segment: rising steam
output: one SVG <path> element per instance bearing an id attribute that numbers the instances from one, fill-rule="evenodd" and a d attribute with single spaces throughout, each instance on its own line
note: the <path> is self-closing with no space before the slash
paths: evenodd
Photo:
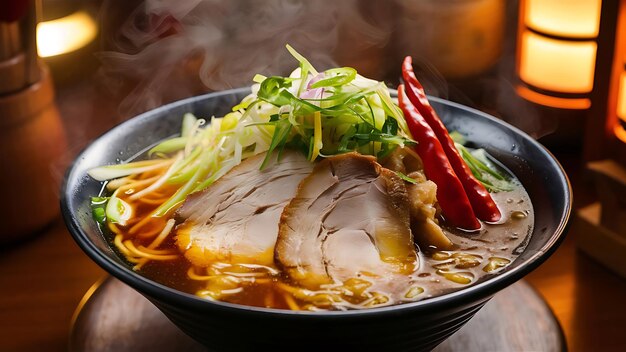
<path id="1" fill-rule="evenodd" d="M 396 85 L 399 81 L 399 64 L 404 55 L 413 55 L 417 74 L 429 94 L 451 99 L 472 106 L 477 104 L 538 138 L 555 130 L 555 120 L 539 119 L 533 105 L 517 96 L 510 81 L 514 67 L 515 42 L 514 36 L 518 2 L 509 3 L 503 0 L 485 0 L 437 3 L 424 0 L 369 1 L 360 0 L 147 0 L 132 11 L 108 39 L 107 51 L 98 54 L 102 63 L 101 74 L 105 85 L 120 98 L 119 114 L 126 118 L 174 100 L 207 92 L 250 85 L 255 73 L 286 75 L 297 64 L 284 48 L 287 42 L 310 59 L 315 66 L 322 69 L 337 65 L 355 67 L 361 74 Z M 119 1 L 106 1 L 103 8 L 120 8 Z M 459 79 L 466 79 L 465 88 L 459 89 L 455 86 Z M 448 85 L 448 79 L 453 79 L 453 85 Z"/>
<path id="2" fill-rule="evenodd" d="M 333 58 L 345 28 L 357 36 L 358 42 L 347 45 L 348 49 L 357 47 L 363 51 L 371 47 L 381 48 L 387 43 L 391 30 L 390 26 L 382 26 L 363 15 L 357 0 L 323 1 L 268 0 L 262 2 L 250 0 L 190 0 L 180 1 L 148 0 L 131 14 L 116 34 L 111 50 L 98 54 L 103 64 L 102 72 L 112 90 L 124 87 L 126 96 L 119 107 L 122 115 L 130 115 L 156 107 L 165 102 L 211 90 L 219 90 L 248 85 L 255 73 L 287 74 L 296 64 L 284 48 L 287 42 L 305 55 L 318 67 L 325 68 L 338 64 Z M 343 57 L 351 55 L 342 51 Z"/>

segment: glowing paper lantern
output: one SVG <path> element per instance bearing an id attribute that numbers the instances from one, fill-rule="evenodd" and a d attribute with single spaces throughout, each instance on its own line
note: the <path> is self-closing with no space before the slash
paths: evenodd
<path id="1" fill-rule="evenodd" d="M 557 92 L 574 93 L 586 93 L 592 91 L 597 44 L 592 41 L 572 42 L 544 37 L 529 31 L 525 31 L 522 36 L 521 57 L 519 71 L 520 78 L 527 83 L 540 88 Z"/>
<path id="2" fill-rule="evenodd" d="M 615 129 L 616 136 L 625 143 L 626 141 L 626 129 L 625 131 L 626 123 L 626 72 L 622 72 L 619 80 L 619 84 L 617 100 L 617 111 L 618 123 Z"/>
<path id="3" fill-rule="evenodd" d="M 526 0 L 525 3 L 524 19 L 526 26 L 546 34 L 574 38 L 594 38 L 598 36 L 601 5 L 601 0 Z"/>
<path id="4" fill-rule="evenodd" d="M 78 11 L 67 16 L 52 20 L 39 23 L 37 27 L 37 42 L 38 52 L 41 57 L 48 57 L 55 56 L 71 52 L 79 49 L 85 46 L 94 40 L 97 34 L 97 26 L 94 20 L 90 15 L 83 11 Z"/>
<path id="5" fill-rule="evenodd" d="M 588 109 L 592 103 L 586 95 L 593 90 L 597 47 L 596 39 L 599 31 L 601 0 L 522 0 L 521 5 L 522 23 L 518 37 L 518 63 L 517 67 L 519 78 L 524 83 L 517 87 L 518 94 L 526 99 L 539 104 L 564 109 Z"/>

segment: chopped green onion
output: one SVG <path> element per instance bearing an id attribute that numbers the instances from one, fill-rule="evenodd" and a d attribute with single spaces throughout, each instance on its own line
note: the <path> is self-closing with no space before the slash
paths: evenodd
<path id="1" fill-rule="evenodd" d="M 330 69 L 324 72 L 326 77 L 310 85 L 311 88 L 334 87 L 340 86 L 348 84 L 354 80 L 358 72 L 353 68 L 347 67 L 340 68 Z"/>
<path id="2" fill-rule="evenodd" d="M 317 75 L 318 73 L 308 60 L 298 53 L 294 48 L 287 44 L 286 47 L 287 49 L 294 58 L 299 61 L 302 66 L 313 75 Z"/>
<path id="3" fill-rule="evenodd" d="M 91 197 L 91 203 L 92 215 L 93 217 L 99 225 L 104 225 L 106 222 L 106 213 L 105 211 L 106 205 L 109 199 L 108 197 Z"/>
<path id="4" fill-rule="evenodd" d="M 489 192 L 512 191 L 513 187 L 508 176 L 503 172 L 498 169 L 496 165 L 489 161 L 489 157 L 485 150 L 481 149 L 478 149 L 471 152 L 465 147 L 458 143 L 454 143 L 457 149 L 468 166 L 476 179 L 482 183 Z"/>
<path id="5" fill-rule="evenodd" d="M 127 203 L 116 196 L 117 190 L 110 198 L 106 205 L 106 215 L 107 219 L 113 223 L 118 223 L 123 226 L 127 224 L 126 223 L 131 217 L 133 213 L 132 207 Z"/>
<path id="6" fill-rule="evenodd" d="M 453 131 L 449 133 L 449 135 L 454 142 L 459 144 L 461 145 L 465 145 L 467 141 L 466 140 L 465 136 L 460 133 L 461 132 L 455 131 Z"/>
<path id="7" fill-rule="evenodd" d="M 402 173 L 403 172 L 396 171 L 396 174 L 403 180 L 412 184 L 417 184 L 418 182 L 418 181 Z"/>
<path id="8" fill-rule="evenodd" d="M 253 78 L 253 82 L 258 83 L 262 83 L 267 77 L 260 74 L 256 74 Z"/>
<path id="9" fill-rule="evenodd" d="M 167 160 L 147 160 L 145 161 L 141 161 L 129 163 L 102 166 L 91 169 L 87 172 L 91 177 L 99 181 L 105 181 L 133 174 L 137 174 L 162 168 L 170 164 L 173 161 Z"/>
<path id="10" fill-rule="evenodd" d="M 181 137 L 187 137 L 191 134 L 193 126 L 196 124 L 198 119 L 192 114 L 191 113 L 188 113 L 184 114 L 183 119 L 181 131 Z"/>
<path id="11" fill-rule="evenodd" d="M 214 117 L 204 126 L 205 120 L 196 118 L 193 114 L 184 114 L 180 136 L 161 142 L 147 153 L 156 160 L 134 162 L 100 167 L 88 171 L 91 177 L 103 181 L 157 170 L 158 176 L 129 199 L 147 196 L 157 191 L 165 184 L 176 189 L 173 195 L 157 208 L 150 216 L 164 216 L 179 205 L 190 193 L 206 188 L 243 160 L 253 155 L 268 152 L 261 168 L 266 167 L 270 157 L 275 152 L 280 156 L 285 147 L 300 150 L 312 161 L 322 157 L 354 151 L 384 158 L 397 147 L 413 144 L 403 115 L 392 99 L 389 90 L 383 83 L 360 76 L 355 69 L 348 67 L 328 69 L 321 76 L 310 62 L 288 45 L 288 50 L 300 65 L 288 77 L 255 75 L 252 92 L 223 117 Z M 116 197 L 115 193 L 106 203 L 105 214 L 109 221 L 123 223 L 132 209 L 129 204 Z M 132 181 L 133 177 L 116 182 L 117 187 Z M 319 89 L 313 94 L 307 94 L 309 89 Z"/>
<path id="12" fill-rule="evenodd" d="M 188 137 L 176 137 L 164 141 L 160 143 L 156 146 L 151 149 L 148 153 L 149 157 L 156 153 L 162 153 L 166 154 L 181 150 L 185 147 L 188 141 Z"/>

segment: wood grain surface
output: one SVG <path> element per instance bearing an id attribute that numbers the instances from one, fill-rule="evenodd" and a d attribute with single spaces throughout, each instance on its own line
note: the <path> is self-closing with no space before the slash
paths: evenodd
<path id="1" fill-rule="evenodd" d="M 116 279 L 108 278 L 94 286 L 94 290 L 88 292 L 76 318 L 70 339 L 70 351 L 108 351 L 112 352 L 141 351 L 204 351 L 205 349 L 183 333 L 146 299 L 131 288 Z M 520 281 L 499 293 L 478 312 L 469 322 L 450 338 L 437 347 L 434 351 L 439 352 L 465 351 L 470 352 L 493 351 L 507 352 L 522 351 L 563 351 L 562 335 L 558 322 L 542 298 L 525 281 Z"/>

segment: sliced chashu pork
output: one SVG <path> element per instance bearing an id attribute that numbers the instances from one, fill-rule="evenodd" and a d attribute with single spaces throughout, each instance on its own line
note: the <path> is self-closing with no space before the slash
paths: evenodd
<path id="1" fill-rule="evenodd" d="M 422 161 L 417 154 L 406 147 L 394 149 L 388 157 L 382 161 L 382 165 L 391 170 L 401 172 L 416 181 L 415 183 L 406 183 L 410 204 L 411 224 L 414 238 L 421 247 L 442 250 L 448 250 L 452 249 L 454 245 L 446 235 L 436 220 L 437 216 L 436 197 L 437 186 L 433 181 L 427 180 L 424 174 Z"/>
<path id="2" fill-rule="evenodd" d="M 350 153 L 325 159 L 316 165 L 312 173 L 302 181 L 295 197 L 285 208 L 282 215 L 276 249 L 276 260 L 287 272 L 293 280 L 308 288 L 317 289 L 324 284 L 340 284 L 354 278 L 388 278 L 394 274 L 407 274 L 414 271 L 417 261 L 410 226 L 407 194 L 404 182 L 393 172 L 380 166 L 374 158 Z"/>
<path id="3" fill-rule="evenodd" d="M 298 185 L 311 171 L 313 166 L 301 153 L 285 150 L 277 162 L 275 154 L 272 161 L 261 171 L 260 167 L 266 154 L 260 154 L 247 159 L 227 173 L 207 189 L 189 196 L 177 213 L 177 218 L 185 221 L 177 229 L 177 245 L 194 265 L 207 266 L 215 262 L 222 261 L 232 263 L 251 263 L 269 265 L 273 264 L 274 248 L 278 232 L 278 223 L 284 207 L 294 197 Z"/>

